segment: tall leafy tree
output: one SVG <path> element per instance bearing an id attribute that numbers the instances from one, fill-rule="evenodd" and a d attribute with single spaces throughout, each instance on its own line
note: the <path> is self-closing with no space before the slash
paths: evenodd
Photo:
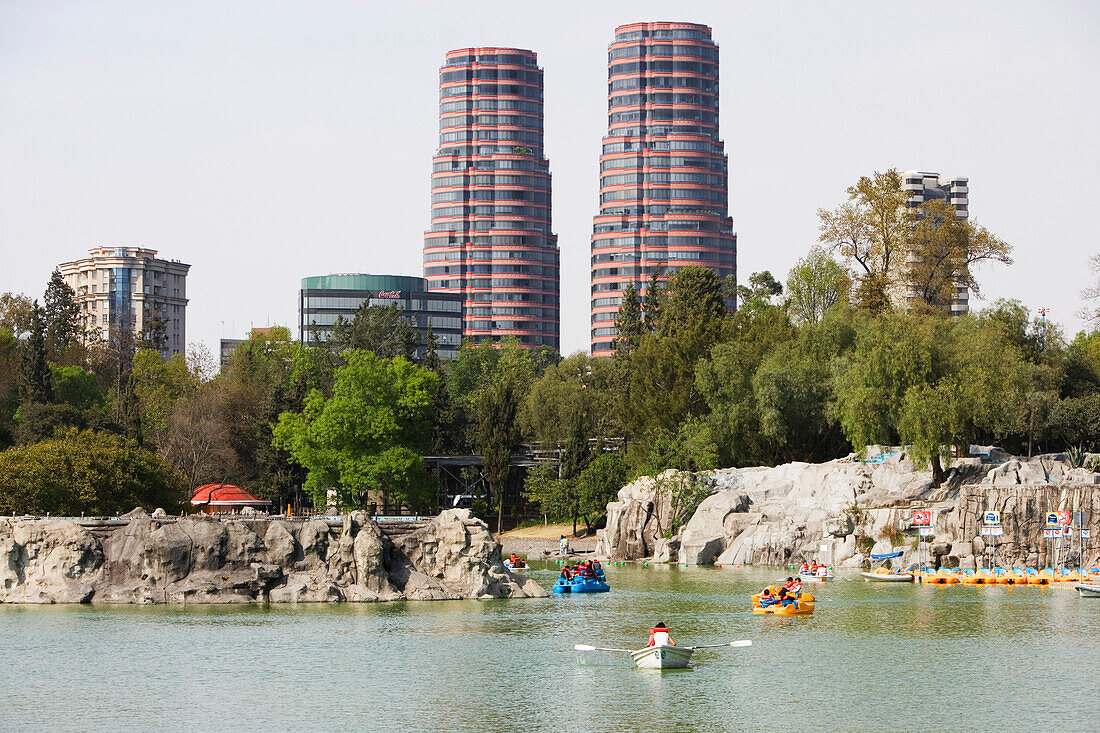
<path id="1" fill-rule="evenodd" d="M 625 357 L 632 353 L 637 347 L 642 335 L 647 331 L 642 319 L 641 304 L 632 280 L 626 286 L 616 319 L 615 324 L 617 334 L 613 344 L 616 356 Z"/>
<path id="2" fill-rule="evenodd" d="M 74 291 L 62 278 L 59 269 L 55 268 L 45 290 L 43 302 L 44 318 L 46 326 L 45 342 L 47 351 L 53 361 L 58 361 L 65 357 L 66 352 L 78 344 L 82 332 L 80 311 Z"/>
<path id="3" fill-rule="evenodd" d="M 20 392 L 20 401 L 24 403 L 30 402 L 47 403 L 53 400 L 52 379 L 47 360 L 46 333 L 43 310 L 35 300 L 31 315 L 30 334 L 23 345 L 20 372 L 21 377 Z"/>
<path id="4" fill-rule="evenodd" d="M 351 349 L 371 351 L 382 358 L 402 357 L 412 360 L 420 337 L 412 324 L 397 305 L 381 306 L 364 303 L 356 312 L 350 322 L 340 318 L 334 326 L 327 345 L 338 353 Z"/>
<path id="5" fill-rule="evenodd" d="M 309 472 L 304 487 L 311 493 L 317 506 L 326 505 L 328 489 L 335 489 L 340 506 L 361 506 L 371 491 L 378 491 L 396 502 L 421 507 L 428 505 L 433 490 L 422 456 L 428 446 L 431 413 L 438 384 L 438 376 L 400 356 L 383 360 L 371 351 L 352 351 L 345 353 L 347 364 L 338 370 L 331 398 L 316 389 L 308 395 L 302 412 L 283 412 L 274 429 L 274 441 Z"/>
<path id="6" fill-rule="evenodd" d="M 503 504 L 511 468 L 511 457 L 518 445 L 521 437 L 517 425 L 517 417 L 519 402 L 516 385 L 511 379 L 503 378 L 495 381 L 480 393 L 477 438 L 478 447 L 482 457 L 483 471 L 498 504 L 497 533 L 502 531 Z"/>
<path id="7" fill-rule="evenodd" d="M 0 295 L 0 329 L 8 329 L 16 338 L 30 332 L 33 306 L 32 300 L 25 295 L 7 292 Z"/>
<path id="8" fill-rule="evenodd" d="M 786 305 L 792 319 L 798 324 L 815 324 L 821 321 L 824 316 L 834 305 L 848 299 L 851 288 L 850 277 L 844 268 L 834 260 L 821 247 L 814 247 L 806 257 L 800 260 L 788 274 L 786 288 L 787 292 Z"/>
<path id="9" fill-rule="evenodd" d="M 661 321 L 662 309 L 665 299 L 665 291 L 660 279 L 664 269 L 657 265 L 653 270 L 645 292 L 643 304 L 644 318 L 643 322 L 646 330 L 650 332 L 656 332 Z"/>

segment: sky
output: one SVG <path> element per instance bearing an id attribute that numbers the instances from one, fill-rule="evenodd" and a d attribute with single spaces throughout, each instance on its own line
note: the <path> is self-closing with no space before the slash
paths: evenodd
<path id="1" fill-rule="evenodd" d="M 589 237 L 598 202 L 598 158 L 607 123 L 607 48 L 617 24 L 677 19 L 708 24 L 720 49 L 720 130 L 729 158 L 729 203 L 738 237 L 738 277 L 766 269 L 782 279 L 817 240 L 817 209 L 839 205 L 857 177 L 893 167 L 969 176 L 971 218 L 1014 245 L 1015 265 L 980 268 L 981 308 L 1000 298 L 1016 298 L 1033 310 L 1042 307 L 1072 335 L 1080 328 L 1081 290 L 1095 280 L 1086 261 L 1100 250 L 1100 135 L 1100 3 L 1086 2 L 568 2 L 202 2 L 69 2 L 0 0 L 0 289 L 40 297 L 53 266 L 102 245 L 142 246 L 190 264 L 186 336 L 216 352 L 219 338 L 242 337 L 253 326 L 297 324 L 297 295 L 301 277 L 339 272 L 422 275 L 422 236 L 429 223 L 431 157 L 438 144 L 438 71 L 447 50 L 470 46 L 511 46 L 535 50 L 545 71 L 546 149 L 553 177 L 554 225 L 561 249 L 562 352 L 588 348 Z"/>

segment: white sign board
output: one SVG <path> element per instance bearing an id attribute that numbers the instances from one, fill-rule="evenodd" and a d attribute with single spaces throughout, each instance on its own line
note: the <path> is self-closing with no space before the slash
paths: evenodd
<path id="1" fill-rule="evenodd" d="M 929 536 L 933 536 L 933 527 L 925 527 L 921 526 L 923 527 L 919 527 L 919 536 L 924 537 Z"/>
<path id="2" fill-rule="evenodd" d="M 1080 531 L 1080 539 L 1090 539 L 1091 535 L 1091 530 L 1083 528 Z"/>
<path id="3" fill-rule="evenodd" d="M 1003 528 L 998 526 L 987 526 L 981 528 L 980 532 L 982 536 L 999 536 L 1003 534 Z"/>
<path id="4" fill-rule="evenodd" d="M 1059 527 L 1054 529 L 1044 529 L 1044 538 L 1049 539 L 1062 538 L 1062 531 Z"/>

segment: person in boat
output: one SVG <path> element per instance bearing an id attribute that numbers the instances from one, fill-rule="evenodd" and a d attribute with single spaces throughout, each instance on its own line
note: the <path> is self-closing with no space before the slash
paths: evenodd
<path id="1" fill-rule="evenodd" d="M 816 571 L 817 577 L 828 577 L 828 567 L 824 565 L 819 565 Z"/>
<path id="2" fill-rule="evenodd" d="M 585 578 L 596 578 L 596 573 L 593 567 L 591 559 L 585 563 L 584 567 L 583 574 Z"/>
<path id="3" fill-rule="evenodd" d="M 810 568 L 809 564 L 804 560 L 799 567 L 799 574 L 805 574 L 809 572 Z"/>
<path id="4" fill-rule="evenodd" d="M 769 588 L 765 588 L 760 595 L 759 603 L 763 607 L 767 607 L 778 602 L 778 599 L 774 596 Z"/>
<path id="5" fill-rule="evenodd" d="M 803 589 L 803 585 L 800 580 L 796 578 L 793 583 L 789 591 L 796 598 L 801 595 Z"/>
<path id="6" fill-rule="evenodd" d="M 662 622 L 658 622 L 650 631 L 647 647 L 660 646 L 676 646 L 676 643 L 671 636 L 668 627 Z"/>
<path id="7" fill-rule="evenodd" d="M 788 577 L 782 588 L 784 591 L 791 592 L 796 582 L 793 577 Z"/>
<path id="8" fill-rule="evenodd" d="M 785 587 L 779 590 L 777 597 L 778 602 L 783 606 L 796 605 L 796 600 Z"/>
<path id="9" fill-rule="evenodd" d="M 569 567 L 565 566 L 562 571 L 559 577 L 564 580 L 568 581 L 572 579 L 573 575 Z"/>
<path id="10" fill-rule="evenodd" d="M 591 562 L 593 569 L 598 575 L 602 568 L 601 564 L 598 559 L 593 559 Z"/>

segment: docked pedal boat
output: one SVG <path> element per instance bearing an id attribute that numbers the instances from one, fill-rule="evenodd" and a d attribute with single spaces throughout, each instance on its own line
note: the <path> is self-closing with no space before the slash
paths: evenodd
<path id="1" fill-rule="evenodd" d="M 648 647 L 630 652 L 637 668 L 652 669 L 677 669 L 686 668 L 694 650 L 694 647 L 683 647 L 660 645 L 661 646 Z"/>
<path id="2" fill-rule="evenodd" d="M 860 572 L 860 575 L 867 580 L 877 582 L 912 582 L 914 579 L 914 575 L 910 573 L 888 573 Z"/>

